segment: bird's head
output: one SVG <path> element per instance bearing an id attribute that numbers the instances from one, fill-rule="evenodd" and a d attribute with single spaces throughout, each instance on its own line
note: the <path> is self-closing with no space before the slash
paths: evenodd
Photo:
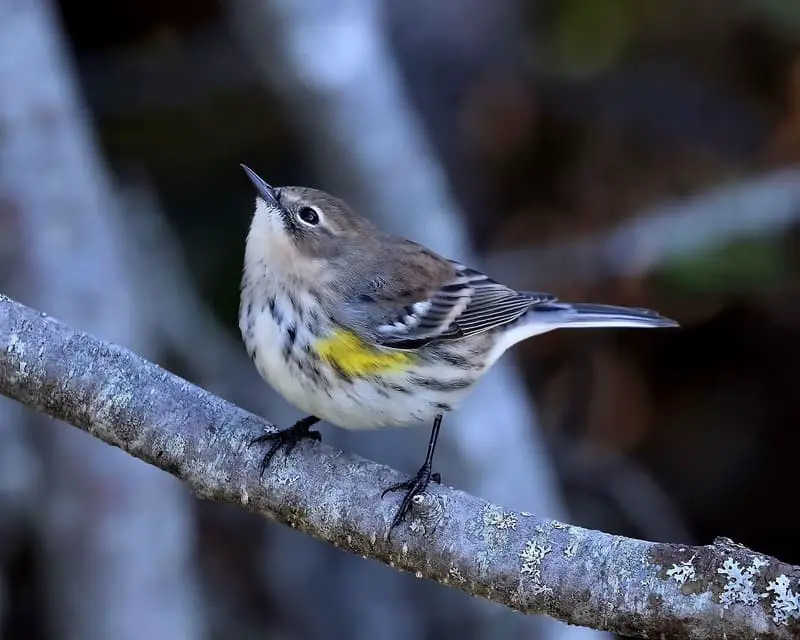
<path id="1" fill-rule="evenodd" d="M 272 187 L 247 166 L 242 166 L 256 190 L 256 208 L 247 242 L 248 259 L 262 262 L 271 269 L 279 269 L 309 278 L 319 277 L 331 263 L 346 263 L 348 259 L 355 260 L 359 254 L 370 250 L 370 246 L 380 235 L 376 228 L 366 219 L 355 212 L 343 201 L 325 192 L 309 188 L 293 186 Z"/>

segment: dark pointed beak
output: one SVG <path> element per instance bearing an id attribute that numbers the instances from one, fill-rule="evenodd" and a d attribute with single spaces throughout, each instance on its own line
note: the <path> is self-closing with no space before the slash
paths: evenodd
<path id="1" fill-rule="evenodd" d="M 274 189 L 256 173 L 244 164 L 241 164 L 241 166 L 254 186 L 259 197 L 260 197 L 267 203 L 279 206 L 279 202 Z"/>

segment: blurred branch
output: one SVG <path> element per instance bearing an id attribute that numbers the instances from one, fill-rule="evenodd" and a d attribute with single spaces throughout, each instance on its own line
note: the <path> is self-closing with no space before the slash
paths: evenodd
<path id="1" fill-rule="evenodd" d="M 12 212 L 14 248 L 9 263 L 15 295 L 68 321 L 154 357 L 152 336 L 139 320 L 149 300 L 137 294 L 139 273 L 129 259 L 131 245 L 74 73 L 69 47 L 62 33 L 53 1 L 0 1 L 0 208 Z M 204 621 L 194 562 L 193 502 L 184 485 L 78 431 L 60 428 L 42 416 L 27 411 L 25 418 L 26 433 L 41 456 L 41 479 L 32 512 L 32 545 L 38 554 L 33 569 L 38 589 L 43 631 L 60 638 L 152 638 L 189 639 L 201 636 Z"/>
<path id="2" fill-rule="evenodd" d="M 98 340 L 5 297 L 0 297 L 0 391 L 38 410 L 78 426 L 94 436 L 184 480 L 202 497 L 240 505 L 355 553 L 501 603 L 522 612 L 544 614 L 569 622 L 637 636 L 712 638 L 754 636 L 779 639 L 796 637 L 800 630 L 800 607 L 797 594 L 800 569 L 723 540 L 702 548 L 653 543 L 602 533 L 509 511 L 458 491 L 439 486 L 416 504 L 413 523 L 391 539 L 384 535 L 396 503 L 379 499 L 381 488 L 401 477 L 396 471 L 324 446 L 301 446 L 261 481 L 257 472 L 260 451 L 245 446 L 254 433 L 271 425 L 122 348 Z"/>
<path id="3" fill-rule="evenodd" d="M 739 237 L 773 234 L 800 220 L 800 167 L 772 172 L 758 178 L 738 181 L 732 184 L 716 187 L 693 197 L 652 207 L 617 228 L 599 235 L 540 248 L 528 248 L 497 252 L 488 258 L 489 268 L 494 277 L 508 280 L 519 286 L 537 286 L 520 274 L 547 274 L 547 282 L 568 281 L 596 282 L 612 278 L 629 276 L 653 270 L 670 261 L 693 252 L 709 251 Z"/>

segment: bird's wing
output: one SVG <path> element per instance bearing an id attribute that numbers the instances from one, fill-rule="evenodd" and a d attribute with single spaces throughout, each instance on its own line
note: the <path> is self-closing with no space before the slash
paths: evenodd
<path id="1" fill-rule="evenodd" d="M 373 286 L 371 294 L 362 292 L 359 298 L 370 303 L 372 310 L 380 306 L 380 312 L 370 314 L 373 322 L 372 333 L 379 344 L 392 348 L 405 349 L 417 348 L 433 340 L 456 339 L 476 334 L 514 321 L 534 305 L 555 300 L 555 296 L 544 293 L 518 292 L 498 283 L 479 271 L 426 252 L 427 257 L 440 261 L 437 266 L 420 264 L 419 253 L 412 263 L 413 267 L 392 269 Z"/>

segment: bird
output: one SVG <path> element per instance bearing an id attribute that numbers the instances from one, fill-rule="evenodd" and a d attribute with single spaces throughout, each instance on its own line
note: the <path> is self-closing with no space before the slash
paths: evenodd
<path id="1" fill-rule="evenodd" d="M 433 458 L 444 415 L 454 411 L 503 353 L 520 341 L 561 328 L 620 327 L 645 328 L 677 327 L 679 323 L 648 309 L 588 303 L 566 303 L 549 293 L 518 291 L 465 264 L 441 256 L 418 243 L 385 232 L 338 197 L 317 189 L 299 186 L 272 187 L 248 166 L 241 166 L 255 189 L 255 207 L 245 244 L 238 320 L 243 342 L 260 376 L 290 403 L 308 415 L 287 429 L 266 432 L 251 440 L 250 445 L 269 444 L 260 466 L 263 474 L 280 448 L 287 457 L 301 440 L 321 441 L 321 434 L 310 427 L 321 421 L 352 430 L 432 425 L 425 460 L 415 476 L 386 488 L 380 496 L 403 491 L 402 499 L 390 526 L 390 531 L 407 517 L 415 497 L 425 492 L 431 482 L 442 482 L 439 474 L 433 472 Z"/>

